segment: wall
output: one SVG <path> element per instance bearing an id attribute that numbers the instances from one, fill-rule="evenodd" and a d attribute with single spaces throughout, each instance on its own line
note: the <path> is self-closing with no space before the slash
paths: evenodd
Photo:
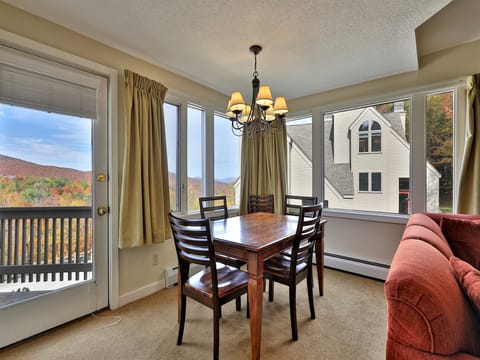
<path id="1" fill-rule="evenodd" d="M 0 28 L 4 30 L 109 67 L 118 71 L 118 86 L 119 90 L 118 99 L 118 154 L 113 154 L 113 159 L 117 159 L 118 178 L 121 178 L 121 162 L 123 151 L 123 69 L 128 69 L 160 82 L 169 88 L 167 98 L 173 93 L 178 96 L 184 96 L 200 105 L 211 105 L 221 109 L 228 100 L 225 96 L 190 80 L 172 73 L 153 64 L 134 57 L 38 17 L 34 16 L 0 1 Z M 164 267 L 177 263 L 173 244 L 170 240 L 162 244 L 133 249 L 124 249 L 119 251 L 119 287 L 120 305 L 164 287 Z M 157 265 L 152 265 L 154 254 L 158 259 Z"/>

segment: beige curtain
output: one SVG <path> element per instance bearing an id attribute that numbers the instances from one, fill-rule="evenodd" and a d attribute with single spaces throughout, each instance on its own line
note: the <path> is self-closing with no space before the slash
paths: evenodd
<path id="1" fill-rule="evenodd" d="M 242 140 L 241 163 L 241 190 L 240 213 L 245 215 L 248 210 L 248 194 L 254 194 L 261 195 L 274 194 L 275 208 L 275 213 L 282 213 L 282 205 L 284 196 L 286 192 L 287 151 L 286 128 L 284 120 L 280 127 L 264 134 L 254 134 L 251 138 L 244 134 Z"/>
<path id="2" fill-rule="evenodd" d="M 167 88 L 161 84 L 141 76 L 129 70 L 125 70 L 125 146 L 120 199 L 120 223 L 119 248 L 139 247 L 148 244 L 163 242 L 169 235 L 168 212 L 170 208 L 169 199 L 169 190 L 163 107 L 163 103 Z"/>
<path id="3" fill-rule="evenodd" d="M 465 144 L 463 160 L 461 166 L 457 211 L 460 213 L 480 214 L 480 74 L 467 77 L 467 103 Z"/>

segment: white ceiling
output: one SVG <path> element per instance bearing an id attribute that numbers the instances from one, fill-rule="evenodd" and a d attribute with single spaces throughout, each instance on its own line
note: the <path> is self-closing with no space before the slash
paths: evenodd
<path id="1" fill-rule="evenodd" d="M 415 30 L 452 0 L 317 0 L 288 1 L 274 0 L 80 0 L 2 0 L 8 3 L 104 43 L 175 72 L 228 95 L 234 90 L 240 90 L 249 101 L 253 68 L 253 56 L 248 50 L 251 44 L 260 44 L 264 49 L 258 57 L 258 71 L 261 82 L 270 85 L 274 96 L 283 95 L 290 99 L 322 91 L 417 69 L 418 60 Z M 480 4 L 479 0 L 455 0 L 461 2 Z M 433 47 L 440 48 L 444 46 L 441 42 Z M 457 38 L 450 41 L 459 42 Z"/>

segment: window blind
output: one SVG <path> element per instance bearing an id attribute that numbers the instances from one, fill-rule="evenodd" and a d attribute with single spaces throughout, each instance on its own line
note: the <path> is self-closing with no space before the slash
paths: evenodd
<path id="1" fill-rule="evenodd" d="M 97 118 L 96 89 L 91 88 L 78 84 L 33 71 L 3 63 L 0 61 L 0 102 L 8 104 L 56 113 L 93 119 Z"/>

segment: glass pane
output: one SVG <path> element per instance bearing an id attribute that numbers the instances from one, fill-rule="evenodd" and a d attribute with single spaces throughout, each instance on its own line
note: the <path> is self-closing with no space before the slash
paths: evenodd
<path id="1" fill-rule="evenodd" d="M 312 117 L 308 117 L 286 122 L 287 138 L 287 193 L 293 195 L 312 196 Z"/>
<path id="2" fill-rule="evenodd" d="M 360 173 L 359 176 L 359 191 L 368 191 L 368 173 Z"/>
<path id="3" fill-rule="evenodd" d="M 369 120 L 365 121 L 360 125 L 359 130 L 360 131 L 368 131 L 369 127 L 369 121 L 367 121 Z"/>
<path id="4" fill-rule="evenodd" d="M 227 206 L 239 206 L 240 198 L 240 170 L 241 138 L 233 134 L 231 127 L 231 122 L 225 117 L 214 114 L 214 191 L 215 195 L 226 195 L 227 199 Z"/>
<path id="5" fill-rule="evenodd" d="M 203 129 L 202 125 L 204 116 L 204 110 L 189 106 L 187 116 L 187 199 L 187 211 L 195 211 L 199 210 L 198 198 L 203 194 L 203 184 L 202 180 L 203 170 L 203 144 L 202 140 L 203 136 Z"/>
<path id="6" fill-rule="evenodd" d="M 400 178 L 410 179 L 410 147 L 407 132 L 409 120 L 409 100 L 399 99 L 393 107 L 393 102 L 332 113 L 324 115 L 324 194 L 330 208 L 350 210 L 360 210 L 399 213 L 399 190 L 398 186 Z M 360 124 L 368 124 L 373 125 L 372 118 L 378 123 L 379 130 L 360 131 Z M 370 174 L 377 173 L 382 174 L 369 177 L 360 173 Z M 377 184 L 368 184 L 369 180 L 377 180 Z M 395 166 L 388 166 L 394 162 Z"/>
<path id="7" fill-rule="evenodd" d="M 360 133 L 359 136 L 359 152 L 367 152 L 369 151 L 368 146 L 368 134 L 366 133 Z"/>
<path id="8" fill-rule="evenodd" d="M 20 107 L 0 104 L 0 206 L 1 210 L 0 227 L 4 233 L 0 234 L 0 264 L 17 266 L 17 272 L 9 275 L 2 274 L 0 278 L 0 292 L 23 291 L 44 291 L 56 289 L 92 278 L 93 251 L 92 218 L 92 162 L 93 120 L 89 119 Z M 51 271 L 40 271 L 43 266 Z M 85 269 L 81 274 L 76 269 Z"/>
<path id="9" fill-rule="evenodd" d="M 177 188 L 178 180 L 177 176 L 178 172 L 177 170 L 178 164 L 178 129 L 179 107 L 168 103 L 164 103 L 165 130 L 167 151 L 169 180 L 170 205 L 170 209 L 175 210 L 179 210 L 179 197 L 177 197 Z"/>
<path id="10" fill-rule="evenodd" d="M 372 147 L 371 151 L 374 152 L 380 152 L 381 150 L 381 133 L 373 133 L 371 134 L 372 140 Z"/>
<path id="11" fill-rule="evenodd" d="M 427 199 L 426 210 L 430 212 L 453 212 L 453 90 L 441 93 L 433 94 L 426 97 L 426 138 L 427 178 L 426 176 Z"/>
<path id="12" fill-rule="evenodd" d="M 373 121 L 371 126 L 371 130 L 381 130 L 381 126 L 380 125 L 377 121 Z"/>
<path id="13" fill-rule="evenodd" d="M 92 120 L 2 104 L 0 104 L 0 186 L 0 207 L 40 207 L 63 206 L 91 206 L 92 202 L 91 182 L 92 166 L 92 154 L 91 150 L 92 136 Z"/>
<path id="14" fill-rule="evenodd" d="M 381 173 L 373 173 L 371 174 L 372 186 L 372 191 L 381 191 Z"/>

